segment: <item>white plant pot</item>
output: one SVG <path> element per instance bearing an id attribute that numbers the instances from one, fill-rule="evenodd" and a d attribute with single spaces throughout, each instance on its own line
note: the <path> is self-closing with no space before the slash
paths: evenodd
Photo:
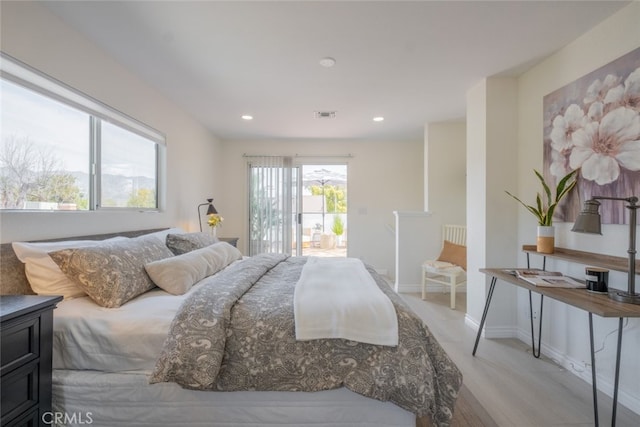
<path id="1" fill-rule="evenodd" d="M 554 226 L 537 226 L 537 252 L 544 253 L 553 253 L 555 244 L 555 230 Z"/>

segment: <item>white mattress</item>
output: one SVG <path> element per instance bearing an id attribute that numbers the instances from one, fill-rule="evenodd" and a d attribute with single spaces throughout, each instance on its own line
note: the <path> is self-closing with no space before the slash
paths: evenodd
<path id="1" fill-rule="evenodd" d="M 390 403 L 378 401 L 364 397 L 343 388 L 334 390 L 311 393 L 303 392 L 217 392 L 186 390 L 173 383 L 148 384 L 146 375 L 131 373 L 104 373 L 88 371 L 75 371 L 55 370 L 53 374 L 53 412 L 75 414 L 75 422 L 66 425 L 85 425 L 90 417 L 92 427 L 119 425 L 133 427 L 170 426 L 205 426 L 210 427 L 255 426 L 372 427 L 388 427 L 415 426 L 415 415 Z"/>
<path id="2" fill-rule="evenodd" d="M 179 296 L 172 295 L 160 289 L 155 289 L 140 296 L 118 308 L 105 308 L 96 304 L 88 297 L 66 300 L 58 304 L 54 312 L 53 357 L 53 369 L 95 370 L 108 372 L 141 371 L 148 372 L 152 371 L 169 329 L 172 320 L 183 301 L 190 293 Z"/>
<path id="3" fill-rule="evenodd" d="M 105 308 L 98 305 L 87 296 L 63 301 L 59 303 L 54 311 L 53 344 L 53 369 L 94 370 L 108 372 L 142 371 L 148 373 L 154 369 L 156 360 L 161 351 L 172 321 L 184 300 L 211 278 L 204 278 L 183 295 L 173 295 L 159 288 L 154 289 L 139 296 L 117 308 Z"/>

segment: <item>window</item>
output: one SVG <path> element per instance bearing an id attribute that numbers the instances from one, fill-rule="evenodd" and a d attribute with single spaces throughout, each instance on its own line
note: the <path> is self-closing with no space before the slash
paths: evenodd
<path id="1" fill-rule="evenodd" d="M 160 151 L 165 148 L 165 137 L 157 131 L 25 65 L 2 53 L 0 88 L 0 209 L 25 210 L 55 210 L 140 209 L 151 210 L 158 209 Z"/>
<path id="2" fill-rule="evenodd" d="M 145 138 L 109 123 L 103 121 L 101 131 L 101 180 L 100 191 L 101 207 L 107 207 L 156 208 L 156 144 Z"/>

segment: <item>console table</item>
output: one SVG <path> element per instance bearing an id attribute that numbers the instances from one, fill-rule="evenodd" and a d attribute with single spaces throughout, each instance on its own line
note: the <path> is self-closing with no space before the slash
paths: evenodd
<path id="1" fill-rule="evenodd" d="M 475 356 L 497 280 L 505 282 L 528 290 L 529 294 L 532 343 L 534 357 L 540 357 L 540 348 L 543 300 L 545 296 L 588 312 L 591 360 L 593 400 L 595 425 L 599 426 L 597 395 L 595 357 L 593 331 L 593 314 L 603 317 L 619 318 L 612 416 L 611 426 L 615 426 L 616 419 L 623 323 L 623 318 L 640 317 L 640 305 L 629 304 L 616 301 L 603 294 L 591 293 L 584 289 L 574 289 L 543 287 L 538 287 L 518 278 L 509 272 L 509 269 L 484 268 L 479 271 L 492 277 L 490 286 L 472 354 Z M 527 268 L 530 268 L 529 254 L 535 254 L 543 257 L 543 269 L 546 269 L 546 257 L 582 264 L 601 267 L 617 271 L 628 272 L 627 259 L 623 258 L 591 253 L 563 248 L 556 248 L 552 254 L 537 253 L 535 246 L 525 245 L 522 250 L 527 254 Z M 533 315 L 531 295 L 532 291 L 541 295 L 538 346 L 536 351 L 533 322 Z"/>

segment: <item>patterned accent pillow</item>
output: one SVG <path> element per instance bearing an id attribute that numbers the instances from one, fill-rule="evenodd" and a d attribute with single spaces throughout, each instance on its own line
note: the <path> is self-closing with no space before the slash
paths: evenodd
<path id="1" fill-rule="evenodd" d="M 33 291 L 39 295 L 61 295 L 66 299 L 70 299 L 78 297 L 86 296 L 85 291 L 80 287 L 74 283 L 62 272 L 58 266 L 50 257 L 48 253 L 52 251 L 58 251 L 64 249 L 78 248 L 83 247 L 96 246 L 108 241 L 127 240 L 127 237 L 118 236 L 104 241 L 77 240 L 50 242 L 13 242 L 12 245 L 14 251 L 19 260 L 25 264 L 25 274 Z"/>
<path id="2" fill-rule="evenodd" d="M 172 234 L 168 234 L 166 238 L 166 246 L 176 255 L 180 255 L 194 250 L 204 248 L 220 241 L 219 239 L 204 232 L 193 232 L 195 233 Z"/>
<path id="3" fill-rule="evenodd" d="M 144 267 L 146 263 L 174 256 L 171 251 L 156 237 L 150 236 L 142 236 L 137 238 L 105 243 L 94 247 L 67 249 L 49 253 L 49 255 L 66 275 L 75 283 L 81 287 L 95 302 L 104 307 L 111 308 L 119 307 L 137 296 L 156 286 L 149 277 Z"/>

